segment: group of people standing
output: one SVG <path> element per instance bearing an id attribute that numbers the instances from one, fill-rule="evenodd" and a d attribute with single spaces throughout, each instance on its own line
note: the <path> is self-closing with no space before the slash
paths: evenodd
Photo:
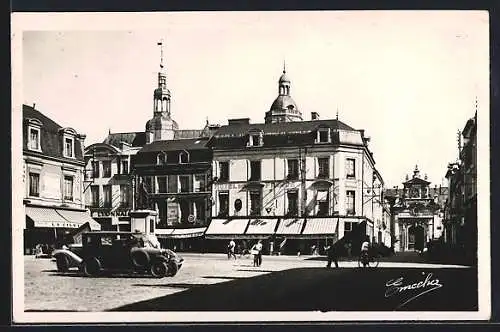
<path id="1" fill-rule="evenodd" d="M 253 266 L 261 266 L 262 262 L 262 252 L 263 246 L 261 240 L 258 241 L 258 242 L 253 245 L 249 252 L 249 253 L 253 255 L 254 259 L 253 260 Z M 227 253 L 228 255 L 228 259 L 232 258 L 236 259 L 236 244 L 235 242 L 232 238 L 228 245 L 228 249 Z M 240 254 L 243 254 L 247 249 L 245 248 L 240 248 Z"/>

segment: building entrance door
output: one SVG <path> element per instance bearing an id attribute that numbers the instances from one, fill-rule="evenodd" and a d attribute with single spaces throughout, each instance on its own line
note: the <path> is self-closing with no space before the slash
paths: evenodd
<path id="1" fill-rule="evenodd" d="M 423 227 L 419 225 L 415 225 L 408 228 L 408 250 L 423 250 L 425 244 L 424 241 L 425 240 L 424 227 Z"/>

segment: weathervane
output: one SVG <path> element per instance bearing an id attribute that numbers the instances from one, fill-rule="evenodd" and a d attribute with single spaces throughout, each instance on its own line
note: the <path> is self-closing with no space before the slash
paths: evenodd
<path id="1" fill-rule="evenodd" d="M 159 47 L 160 45 L 160 68 L 164 68 L 163 61 L 163 37 L 157 44 Z"/>

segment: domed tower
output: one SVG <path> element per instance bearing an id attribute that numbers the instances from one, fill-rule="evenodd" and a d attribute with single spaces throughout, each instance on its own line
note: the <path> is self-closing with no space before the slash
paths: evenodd
<path id="1" fill-rule="evenodd" d="M 174 139 L 174 134 L 177 129 L 178 131 L 178 125 L 171 117 L 171 94 L 166 84 L 166 72 L 163 63 L 163 42 L 159 42 L 158 44 L 161 48 L 161 52 L 160 69 L 158 73 L 158 87 L 154 90 L 153 117 L 146 124 L 146 143 L 150 143 L 159 140 L 170 140 Z"/>
<path id="2" fill-rule="evenodd" d="M 302 121 L 302 114 L 297 107 L 295 101 L 291 98 L 290 94 L 290 90 L 291 82 L 286 73 L 286 68 L 284 63 L 283 72 L 279 80 L 279 94 L 273 103 L 269 111 L 265 115 L 265 123 L 291 122 L 292 121 Z"/>

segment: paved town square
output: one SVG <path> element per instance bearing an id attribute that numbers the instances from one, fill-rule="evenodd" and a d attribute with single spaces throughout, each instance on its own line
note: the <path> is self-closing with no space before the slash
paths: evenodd
<path id="1" fill-rule="evenodd" d="M 228 259 L 224 254 L 192 254 L 186 253 L 184 265 L 175 277 L 158 279 L 145 275 L 110 275 L 97 278 L 85 278 L 76 270 L 60 274 L 51 259 L 36 259 L 32 256 L 25 256 L 25 306 L 27 311 L 97 311 L 120 310 L 132 311 L 249 310 L 315 310 L 374 310 L 374 307 L 390 309 L 395 309 L 410 297 L 406 294 L 396 294 L 390 297 L 385 296 L 387 282 L 404 276 L 410 280 L 425 281 L 429 274 L 431 279 L 438 278 L 443 288 L 418 300 L 400 308 L 410 310 L 416 306 L 418 310 L 430 309 L 437 310 L 474 310 L 477 305 L 473 297 L 460 287 L 460 282 L 476 284 L 476 269 L 455 265 L 427 264 L 419 261 L 417 255 L 409 258 L 415 262 L 398 262 L 397 256 L 381 262 L 377 268 L 360 269 L 355 261 L 339 261 L 339 268 L 325 269 L 325 257 L 311 256 L 266 256 L 261 267 L 254 267 L 251 258 Z M 457 291 L 461 294 L 458 299 L 453 295 Z M 369 293 L 358 292 L 364 289 Z M 428 290 L 427 286 L 420 291 Z"/>

